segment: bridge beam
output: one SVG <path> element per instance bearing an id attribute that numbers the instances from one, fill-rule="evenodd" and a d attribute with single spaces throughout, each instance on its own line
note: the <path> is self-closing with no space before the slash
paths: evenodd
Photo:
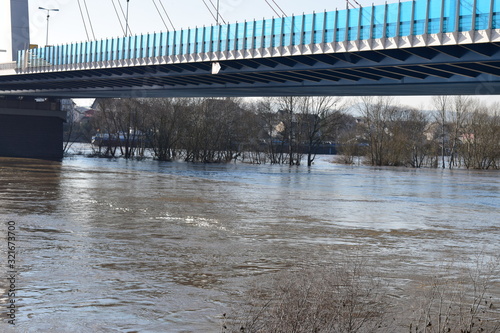
<path id="1" fill-rule="evenodd" d="M 56 100 L 44 99 L 37 102 L 34 98 L 6 98 L 0 96 L 0 157 L 11 157 L 34 158 L 56 160 L 62 159 L 63 155 L 63 123 L 66 118 L 66 112 L 60 111 L 60 103 Z"/>

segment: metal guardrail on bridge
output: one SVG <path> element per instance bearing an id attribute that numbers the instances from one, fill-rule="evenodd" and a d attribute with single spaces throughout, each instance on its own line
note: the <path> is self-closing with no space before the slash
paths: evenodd
<path id="1" fill-rule="evenodd" d="M 16 69 L 18 65 L 17 66 L 16 62 L 9 62 L 7 63 L 0 63 L 0 71 L 5 70 L 12 70 Z"/>

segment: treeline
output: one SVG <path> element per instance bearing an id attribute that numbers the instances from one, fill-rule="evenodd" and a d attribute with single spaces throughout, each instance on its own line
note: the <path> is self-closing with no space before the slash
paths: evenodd
<path id="1" fill-rule="evenodd" d="M 284 98 L 263 99 L 257 102 L 247 102 L 241 99 L 229 98 L 219 99 L 199 98 L 145 99 L 99 99 L 98 104 L 98 111 L 92 122 L 96 134 L 93 142 L 99 156 L 111 157 L 122 156 L 126 158 L 143 157 L 148 149 L 152 150 L 154 157 L 159 160 L 166 161 L 181 159 L 191 162 L 216 163 L 230 162 L 238 159 L 252 163 L 271 163 L 297 165 L 301 163 L 303 155 L 307 155 L 308 164 L 312 165 L 317 147 L 321 144 L 323 139 L 335 137 L 335 131 L 331 125 L 338 122 L 337 117 L 341 113 L 334 108 L 337 99 L 330 97 L 288 97 Z"/>
<path id="2" fill-rule="evenodd" d="M 404 107 L 394 104 L 390 98 L 377 98 L 369 97 L 361 98 L 356 106 L 361 118 L 356 130 L 346 133 L 347 137 L 344 141 L 344 155 L 350 156 L 360 140 L 366 143 L 362 153 L 370 164 L 378 166 L 409 166 L 418 168 L 423 166 L 444 167 L 464 167 L 474 169 L 498 169 L 500 165 L 500 106 L 496 104 L 489 106 L 474 98 L 461 96 L 435 96 L 433 100 L 434 111 L 426 112 L 414 108 Z M 354 142 L 354 146 L 349 143 Z"/>
<path id="3" fill-rule="evenodd" d="M 150 153 L 158 160 L 167 161 L 182 159 L 189 162 L 224 163 L 236 160 L 252 163 L 264 163 L 300 165 L 304 159 L 311 166 L 320 148 L 326 146 L 338 151 L 344 163 L 353 163 L 355 157 L 362 156 L 366 163 L 377 166 L 442 167 L 462 167 L 478 169 L 500 169 L 500 117 L 498 105 L 486 105 L 473 98 L 460 96 L 454 97 L 440 96 L 433 99 L 433 110 L 427 111 L 399 105 L 387 97 L 363 97 L 350 102 L 334 97 L 278 97 L 253 100 L 233 98 L 98 99 L 98 110 L 87 126 L 87 132 L 94 135 L 93 141 L 96 155 L 106 157 L 142 158 Z"/>

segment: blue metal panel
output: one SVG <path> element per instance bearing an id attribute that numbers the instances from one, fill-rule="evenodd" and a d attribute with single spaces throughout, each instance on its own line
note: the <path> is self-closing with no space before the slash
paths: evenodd
<path id="1" fill-rule="evenodd" d="M 283 31 L 283 19 L 281 18 L 275 18 L 277 19 L 273 19 L 273 31 L 272 42 L 272 46 L 275 47 L 281 46 L 282 37 Z"/>
<path id="2" fill-rule="evenodd" d="M 303 27 L 304 27 L 304 18 L 301 14 L 300 16 L 294 16 L 293 25 L 293 32 L 292 45 L 299 45 L 301 44 Z"/>
<path id="3" fill-rule="evenodd" d="M 286 18 L 282 18 L 283 22 L 282 27 L 283 25 L 283 31 L 282 46 L 287 46 L 291 45 L 291 41 L 292 25 L 293 18 L 291 17 L 284 17 Z"/>
<path id="4" fill-rule="evenodd" d="M 324 32 L 326 13 L 324 12 L 320 13 L 316 13 L 314 19 L 314 26 L 313 43 L 318 44 L 318 43 L 322 43 L 324 39 L 324 35 L 323 30 Z"/>
<path id="5" fill-rule="evenodd" d="M 335 20 L 336 18 L 336 12 L 326 12 L 325 15 L 325 19 L 326 23 L 325 25 L 324 42 L 326 43 L 330 43 L 334 41 L 334 32 L 336 24 Z"/>
<path id="6" fill-rule="evenodd" d="M 421 0 L 415 2 L 414 13 L 414 21 L 413 34 L 416 35 L 421 35 L 426 33 L 425 28 L 426 22 L 425 24 L 427 12 L 427 0 Z"/>
<path id="7" fill-rule="evenodd" d="M 134 59 L 138 57 L 137 50 L 137 36 L 133 35 L 135 36 L 130 36 L 129 41 L 130 59 Z M 119 60 L 118 54 L 120 53 L 116 52 L 119 50 L 120 46 L 120 38 L 118 38 L 114 40 L 113 47 L 113 53 L 115 54 L 114 58 L 118 60 Z"/>
<path id="8" fill-rule="evenodd" d="M 436 33 L 440 33 L 441 23 L 442 4 L 442 0 L 430 0 L 429 3 L 429 10 L 428 19 L 429 19 L 428 26 L 428 33 L 434 34 Z"/>
<path id="9" fill-rule="evenodd" d="M 235 48 L 239 50 L 240 50 L 244 49 L 245 39 L 245 24 L 243 23 L 237 23 L 236 26 L 236 44 Z"/>
<path id="10" fill-rule="evenodd" d="M 358 39 L 358 35 L 360 22 L 359 23 L 361 10 L 360 8 L 353 8 L 355 9 L 350 9 L 348 13 L 349 17 L 348 18 L 348 40 L 354 40 Z"/>
<path id="11" fill-rule="evenodd" d="M 492 24 L 492 28 L 497 29 L 499 29 L 500 27 L 500 0 L 492 0 L 493 2 L 493 7 Z"/>
<path id="12" fill-rule="evenodd" d="M 404 2 L 399 5 L 401 5 L 400 12 L 400 19 L 399 36 L 407 36 L 411 35 L 411 28 L 412 12 L 412 8 L 413 2 L 411 1 L 409 2 Z"/>
<path id="13" fill-rule="evenodd" d="M 230 51 L 234 50 L 234 46 L 236 34 L 236 24 L 229 24 L 227 27 L 226 35 L 227 45 L 226 47 L 228 51 Z"/>
<path id="14" fill-rule="evenodd" d="M 166 42 L 167 48 L 166 46 L 166 51 L 165 55 L 168 56 L 174 55 L 173 54 L 174 46 L 173 48 L 174 42 L 174 31 L 168 31 L 166 37 Z"/>
<path id="15" fill-rule="evenodd" d="M 153 46 L 154 50 L 153 52 L 153 56 L 156 57 L 160 56 L 161 52 L 161 33 L 155 33 L 153 39 Z"/>
<path id="16" fill-rule="evenodd" d="M 314 18 L 314 14 L 310 14 L 306 15 L 303 15 L 303 29 L 302 44 L 311 44 L 311 43 L 313 39 L 313 34 L 314 28 L 313 30 Z"/>
<path id="17" fill-rule="evenodd" d="M 345 39 L 345 35 L 346 31 L 345 30 L 347 22 L 347 10 L 342 10 L 337 12 L 337 15 L 335 24 L 335 32 L 336 36 L 335 37 L 335 41 L 339 42 L 340 41 L 344 41 Z"/>
<path id="18" fill-rule="evenodd" d="M 81 43 L 78 43 L 74 44 L 74 63 L 76 63 L 76 64 L 81 62 L 80 55 Z M 42 49 L 40 49 L 40 52 L 44 50 Z M 41 56 L 40 54 L 39 56 Z"/>
<path id="19" fill-rule="evenodd" d="M 184 29 L 184 30 L 181 31 L 181 42 L 180 53 L 183 54 L 188 54 L 189 52 L 189 48 L 188 50 L 189 44 L 189 30 Z"/>
<path id="20" fill-rule="evenodd" d="M 387 5 L 387 11 L 386 28 L 385 37 L 393 37 L 397 36 L 397 32 L 399 20 L 398 17 L 399 7 L 399 3 L 393 3 Z"/>
<path id="21" fill-rule="evenodd" d="M 254 32 L 253 34 L 254 24 L 256 22 L 252 21 L 250 21 L 245 23 L 245 28 L 244 37 L 245 35 L 244 49 L 249 49 L 253 48 L 253 40 Z"/>
<path id="22" fill-rule="evenodd" d="M 381 38 L 384 36 L 384 31 L 385 9 L 385 5 L 383 6 L 377 6 L 373 7 L 373 12 L 374 10 L 373 17 L 372 38 L 376 39 Z"/>
<path id="23" fill-rule="evenodd" d="M 459 28 L 458 26 L 459 31 L 467 31 L 471 30 L 472 26 L 472 6 L 471 2 L 467 1 L 460 1 L 459 12 Z"/>
<path id="24" fill-rule="evenodd" d="M 203 44 L 204 28 L 202 27 L 196 29 L 196 52 L 198 53 L 202 53 L 204 49 L 203 48 Z M 168 40 L 166 40 L 167 46 L 168 44 Z"/>
<path id="25" fill-rule="evenodd" d="M 176 55 L 180 55 L 182 54 L 183 44 L 183 30 L 176 30 L 174 33 L 174 54 Z"/>
<path id="26" fill-rule="evenodd" d="M 456 0 L 444 0 L 444 9 L 443 11 L 444 15 L 443 28 L 443 32 L 450 32 L 454 31 L 456 23 L 456 18 L 457 14 L 456 11 L 457 7 Z"/>
<path id="27" fill-rule="evenodd" d="M 254 34 L 254 38 L 255 42 L 254 47 L 256 48 L 260 48 L 262 47 L 262 43 L 263 25 L 263 21 L 255 21 Z"/>
<path id="28" fill-rule="evenodd" d="M 270 47 L 272 42 L 271 37 L 272 33 L 271 33 L 273 25 L 273 21 L 271 20 L 264 20 L 262 23 L 262 30 L 263 28 L 262 35 L 262 46 L 260 47 Z"/>
<path id="29" fill-rule="evenodd" d="M 373 7 L 365 7 L 361 9 L 359 33 L 359 38 L 362 40 L 366 40 L 370 39 L 371 31 L 372 19 Z"/>
<path id="30" fill-rule="evenodd" d="M 481 30 L 488 29 L 490 8 L 490 2 L 488 1 L 476 1 L 476 17 L 475 30 Z"/>

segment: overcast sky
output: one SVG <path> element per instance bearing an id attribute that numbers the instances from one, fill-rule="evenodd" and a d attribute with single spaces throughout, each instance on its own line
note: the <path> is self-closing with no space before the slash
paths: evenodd
<path id="1" fill-rule="evenodd" d="M 45 45 L 47 26 L 47 12 L 38 8 L 60 9 L 56 12 L 50 12 L 49 27 L 49 44 L 54 45 L 87 40 L 87 33 L 90 39 L 103 39 L 107 37 L 116 37 L 124 35 L 123 27 L 125 23 L 127 0 L 29 0 L 30 16 L 31 44 Z M 137 34 L 164 31 L 172 28 L 163 8 L 165 8 L 175 29 L 186 28 L 214 24 L 215 20 L 210 13 L 202 0 L 129 0 L 129 25 L 133 34 Z M 346 8 L 346 0 L 219 0 L 221 17 L 227 22 L 233 22 L 274 17 L 282 11 L 287 15 L 327 11 Z M 401 102 L 419 107 L 430 108 L 429 98 L 419 97 L 403 97 Z M 384 0 L 369 1 L 365 0 L 357 0 L 361 5 L 382 4 Z M 88 101 L 78 101 L 79 104 L 89 104 Z M 155 4 L 159 7 L 162 17 L 157 11 Z M 115 11 L 113 3 L 120 16 L 120 20 Z M 83 20 L 80 10 L 79 2 L 84 16 Z M 212 0 L 213 4 L 217 5 L 217 0 Z M 210 0 L 205 0 L 210 7 Z M 274 11 L 268 4 L 273 5 Z M 349 1 L 355 4 L 355 0 Z"/>

